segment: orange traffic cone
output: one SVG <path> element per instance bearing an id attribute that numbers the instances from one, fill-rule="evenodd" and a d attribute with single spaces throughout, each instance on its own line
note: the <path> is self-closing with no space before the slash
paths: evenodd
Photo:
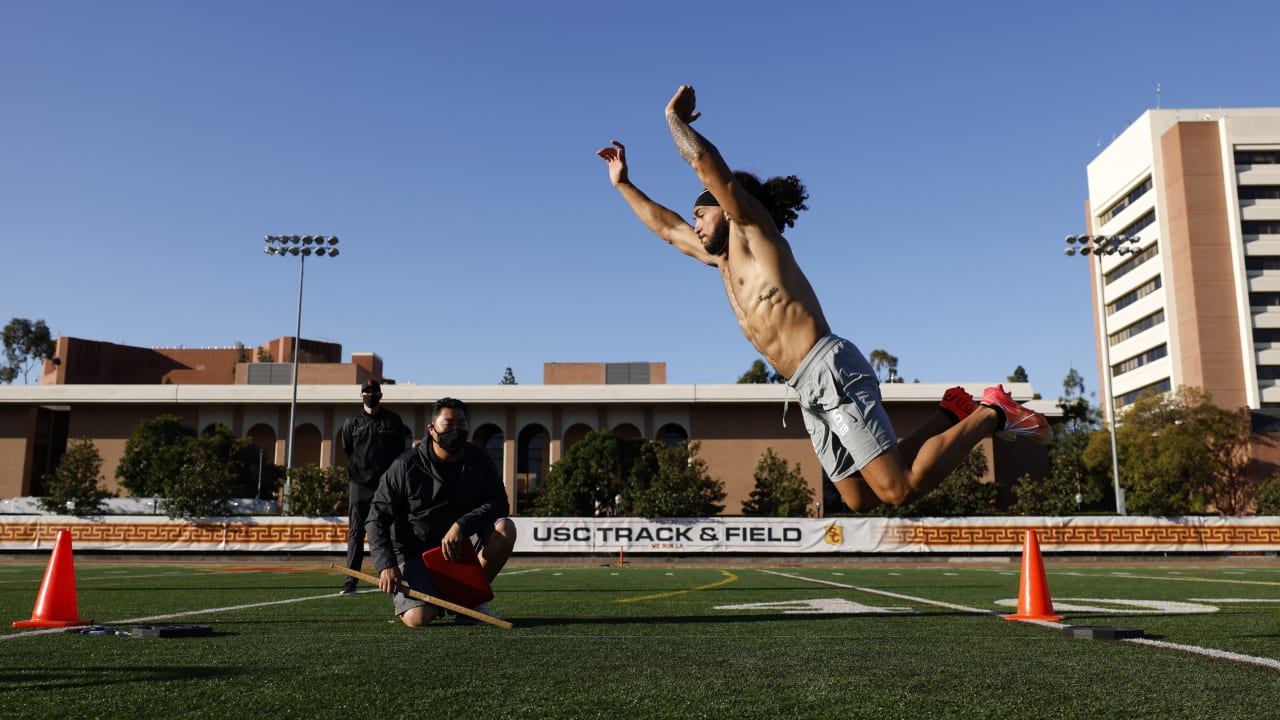
<path id="1" fill-rule="evenodd" d="M 58 533 L 54 549 L 39 592 L 31 620 L 12 622 L 13 627 L 61 627 L 92 624 L 92 620 L 79 619 L 76 594 L 71 532 L 64 530 Z"/>
<path id="2" fill-rule="evenodd" d="M 1024 620 L 1057 621 L 1064 618 L 1054 614 L 1045 572 L 1035 531 L 1028 529 L 1025 533 L 1021 570 L 1020 587 L 1016 614 L 1003 616 L 1007 620 Z"/>

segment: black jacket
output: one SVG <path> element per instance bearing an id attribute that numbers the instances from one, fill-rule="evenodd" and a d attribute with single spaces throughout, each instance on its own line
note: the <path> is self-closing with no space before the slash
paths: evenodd
<path id="1" fill-rule="evenodd" d="M 470 443 L 464 446 L 462 461 L 452 465 L 459 473 L 457 481 L 447 480 L 440 466 L 450 465 L 434 458 L 430 450 L 432 443 L 428 438 L 413 449 L 403 453 L 385 473 L 372 501 L 366 528 L 372 559 L 378 571 L 398 565 L 406 557 L 420 556 L 424 551 L 438 546 L 455 521 L 466 535 L 487 536 L 495 522 L 509 514 L 509 503 L 502 479 L 486 451 Z"/>
<path id="2" fill-rule="evenodd" d="M 374 413 L 369 414 L 362 411 L 346 420 L 341 431 L 341 441 L 343 449 L 349 459 L 348 478 L 350 482 L 372 489 L 376 487 L 380 477 L 396 458 L 405 451 L 411 441 L 410 431 L 403 423 L 399 415 L 380 406 Z"/>

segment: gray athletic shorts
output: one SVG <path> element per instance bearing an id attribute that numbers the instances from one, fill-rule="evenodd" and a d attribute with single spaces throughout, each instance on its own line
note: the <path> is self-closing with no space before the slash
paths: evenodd
<path id="1" fill-rule="evenodd" d="M 433 596 L 437 596 L 437 591 L 420 555 L 413 557 L 407 557 L 405 562 L 399 566 L 402 579 L 409 587 L 422 593 Z M 425 601 L 414 598 L 402 592 L 398 592 L 393 595 L 394 601 L 394 611 L 397 616 L 401 616 L 410 609 L 429 605 Z"/>
<path id="2" fill-rule="evenodd" d="M 410 588 L 431 596 L 439 595 L 420 555 L 406 558 L 405 562 L 399 565 L 402 579 Z M 425 606 L 430 604 L 399 592 L 394 594 L 394 612 L 399 617 L 412 608 Z M 470 539 L 478 552 L 484 547 L 483 539 L 474 534 Z"/>
<path id="3" fill-rule="evenodd" d="M 815 344 L 788 383 L 797 392 L 805 426 L 817 455 L 829 478 L 834 482 L 850 476 L 895 444 L 897 439 L 882 402 L 877 379 L 868 361 L 854 344 L 830 333 Z"/>

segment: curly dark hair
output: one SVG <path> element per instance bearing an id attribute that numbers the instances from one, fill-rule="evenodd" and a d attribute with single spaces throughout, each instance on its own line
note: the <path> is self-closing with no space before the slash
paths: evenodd
<path id="1" fill-rule="evenodd" d="M 805 202 L 808 198 L 807 189 L 797 176 L 773 177 L 763 182 L 754 174 L 743 171 L 734 171 L 734 177 L 744 189 L 762 203 L 771 216 L 780 233 L 788 227 L 793 227 L 800 211 L 809 209 Z"/>

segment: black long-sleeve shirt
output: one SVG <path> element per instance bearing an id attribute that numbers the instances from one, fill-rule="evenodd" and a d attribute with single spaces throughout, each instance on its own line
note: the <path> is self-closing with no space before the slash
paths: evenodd
<path id="1" fill-rule="evenodd" d="M 510 513 L 505 486 L 493 462 L 484 450 L 470 443 L 465 444 L 461 461 L 450 464 L 434 457 L 430 439 L 426 439 L 415 448 L 402 454 L 385 473 L 373 499 L 366 527 L 372 559 L 378 571 L 397 566 L 404 558 L 419 556 L 427 550 L 438 546 L 452 525 L 456 522 L 466 535 L 486 535 L 496 521 Z"/>
<path id="2" fill-rule="evenodd" d="M 340 434 L 343 449 L 349 459 L 348 478 L 350 482 L 372 490 L 385 470 L 407 449 L 411 440 L 411 433 L 398 414 L 379 406 L 373 413 L 360 412 L 345 421 Z"/>

